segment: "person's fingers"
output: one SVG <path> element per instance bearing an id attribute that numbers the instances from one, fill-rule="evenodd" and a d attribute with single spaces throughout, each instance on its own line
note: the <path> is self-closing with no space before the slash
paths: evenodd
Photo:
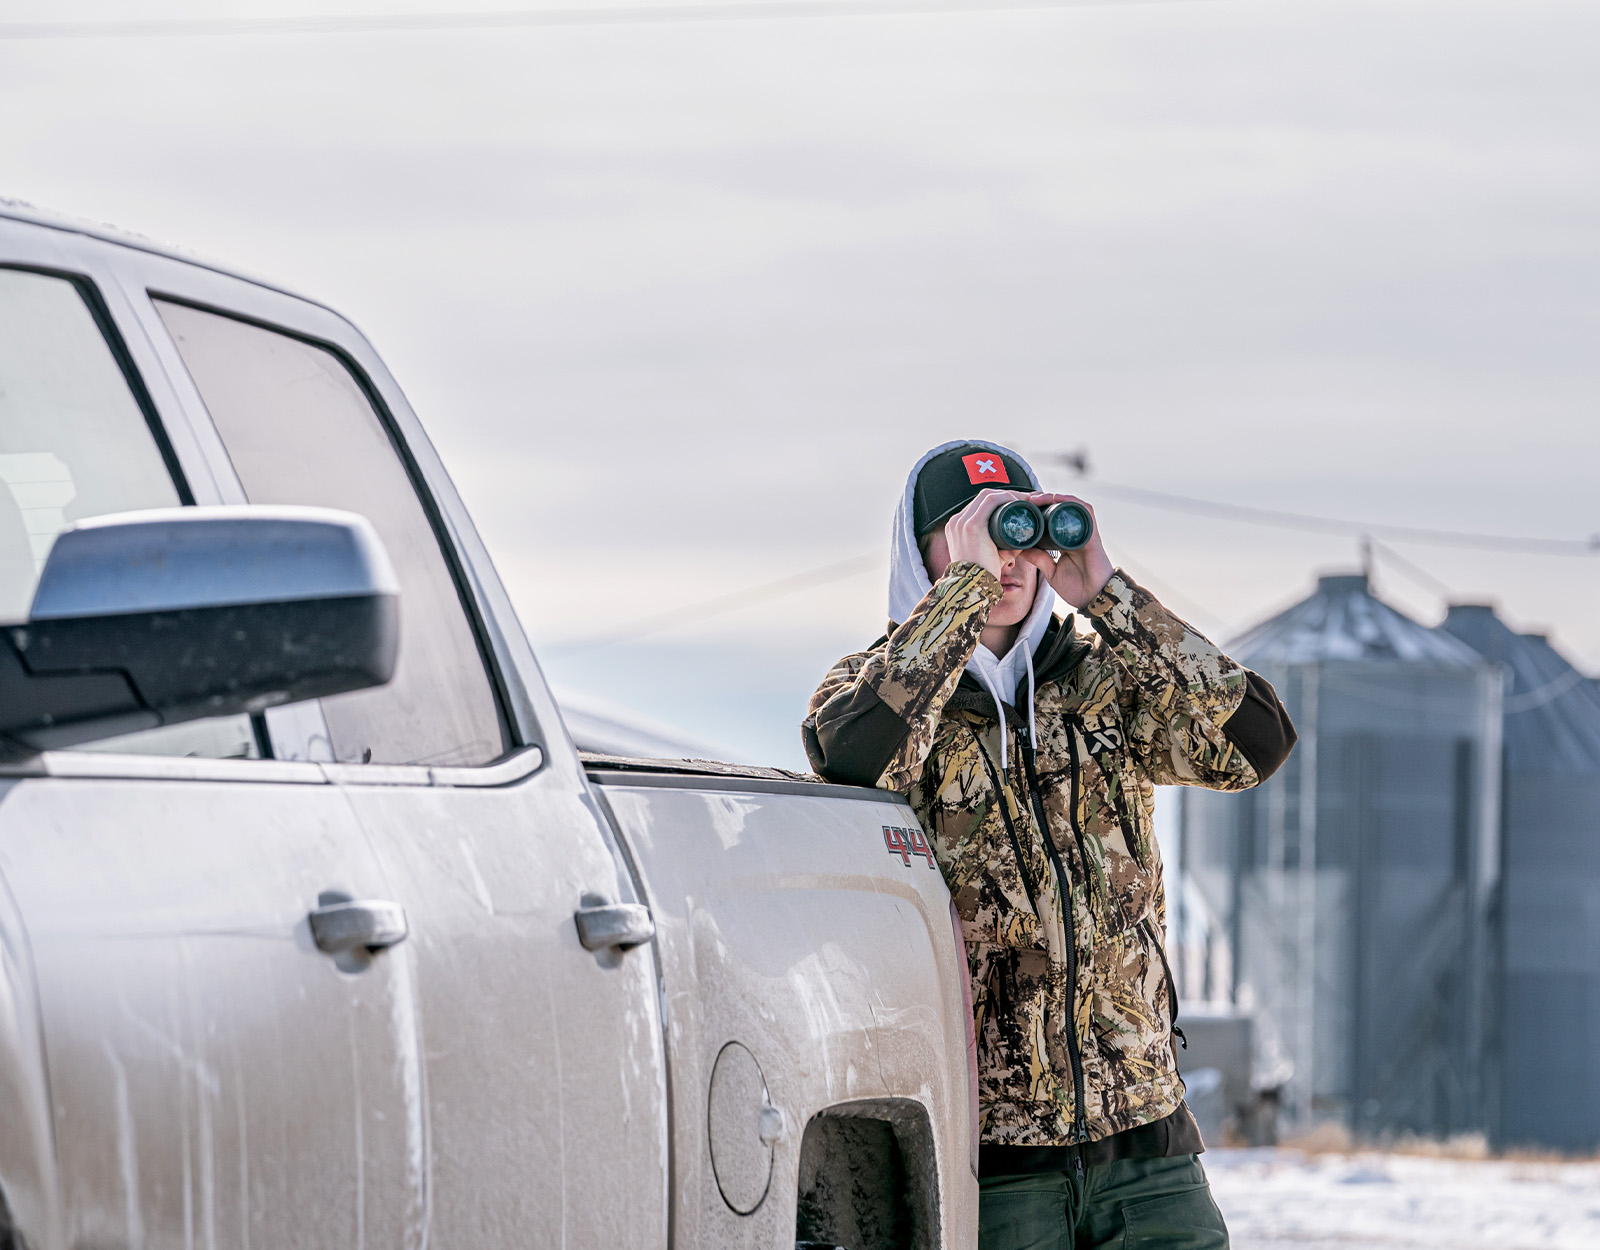
<path id="1" fill-rule="evenodd" d="M 963 508 L 946 523 L 947 538 L 961 531 L 986 531 L 990 515 L 999 507 L 1012 500 L 1027 497 L 1017 492 L 989 489 L 981 491 Z"/>
<path id="2" fill-rule="evenodd" d="M 965 528 L 971 525 L 976 518 L 982 501 L 981 497 L 976 497 L 954 515 L 949 523 L 952 527 Z"/>
<path id="3" fill-rule="evenodd" d="M 1080 505 L 1093 516 L 1094 512 L 1093 507 L 1081 498 L 1070 494 L 1050 493 L 1041 492 L 1030 495 L 1030 500 L 1041 507 L 1057 503 L 1074 503 Z"/>
<path id="4" fill-rule="evenodd" d="M 981 491 L 967 502 L 964 508 L 944 523 L 944 537 L 954 559 L 978 559 L 978 563 L 990 564 L 990 552 L 994 551 L 994 542 L 989 537 L 989 513 L 992 509 L 992 501 L 985 500 L 983 495 L 994 495 L 995 491 Z"/>
<path id="5" fill-rule="evenodd" d="M 979 492 L 958 515 L 974 521 L 987 522 L 988 515 L 1001 505 L 1016 499 L 1027 498 L 1019 492 L 988 489 Z"/>
<path id="6" fill-rule="evenodd" d="M 1063 575 L 1068 575 L 1080 566 L 1081 562 L 1076 557 L 1081 553 L 1073 551 L 1059 551 L 1059 557 L 1052 572 L 1059 572 Z"/>
<path id="7" fill-rule="evenodd" d="M 1045 579 L 1049 579 L 1056 570 L 1056 562 L 1049 551 L 1038 548 L 1030 548 L 1016 551 L 1018 559 L 1035 565 Z"/>
<path id="8" fill-rule="evenodd" d="M 965 529 L 971 520 L 973 515 L 975 506 L 980 501 L 976 497 L 949 518 L 945 523 L 945 531 L 948 538 Z"/>

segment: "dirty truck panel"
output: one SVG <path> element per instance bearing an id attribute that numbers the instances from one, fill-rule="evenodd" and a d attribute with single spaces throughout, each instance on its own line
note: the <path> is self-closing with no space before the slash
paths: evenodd
<path id="1" fill-rule="evenodd" d="M 851 801 L 794 794 L 699 789 L 694 776 L 649 779 L 596 767 L 604 796 L 640 863 L 658 926 L 668 1020 L 667 1047 L 674 1082 L 688 1091 L 714 1086 L 727 1038 L 734 1037 L 758 1059 L 761 1077 L 751 1097 L 781 1110 L 770 1139 L 733 1136 L 714 1116 L 676 1116 L 678 1170 L 674 1210 L 681 1245 L 743 1244 L 738 1198 L 718 1204 L 716 1197 L 728 1189 L 729 1155 L 776 1189 L 754 1217 L 768 1229 L 759 1244 L 784 1244 L 805 1187 L 800 1166 L 805 1127 L 818 1115 L 915 1103 L 927 1110 L 926 1131 L 904 1130 L 908 1192 L 918 1192 L 917 1168 L 923 1169 L 921 1201 L 908 1203 L 907 1218 L 928 1244 L 966 1243 L 957 1233 L 976 1217 L 966 1184 L 936 1185 L 938 1175 L 970 1178 L 967 1062 L 961 982 L 943 974 L 959 958 L 943 879 L 928 857 L 895 849 L 921 837 L 907 807 L 886 792 Z M 880 1177 L 852 1178 L 852 1183 L 871 1186 Z"/>
<path id="2" fill-rule="evenodd" d="M 900 799 L 755 768 L 579 756 L 480 540 L 412 410 L 370 343 L 328 307 L 141 240 L 0 202 L 0 747 L 0 1233 L 31 1247 L 358 1246 L 968 1246 L 976 1239 L 976 1196 L 964 985 L 945 891 L 924 835 Z M 165 571 L 120 590 L 59 534 L 69 528 L 135 545 L 156 517 L 188 546 L 157 553 Z M 249 685 L 249 647 L 223 648 L 224 637 L 306 645 L 278 691 Z M 211 665 L 186 678 L 209 702 L 166 694 L 153 648 L 175 635 Z M 258 592 L 221 591 L 205 555 L 228 534 L 238 558 L 265 562 Z M 294 525 L 366 555 L 331 573 L 276 537 Z M 73 586 L 77 616 L 52 608 Z"/>

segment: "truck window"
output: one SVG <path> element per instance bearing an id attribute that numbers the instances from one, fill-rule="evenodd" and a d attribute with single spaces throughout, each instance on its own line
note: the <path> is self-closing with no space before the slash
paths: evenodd
<path id="1" fill-rule="evenodd" d="M 78 285 L 65 277 L 0 267 L 0 622 L 25 620 L 46 558 L 58 532 L 76 520 L 113 513 L 177 506 L 181 500 L 146 417 Z M 78 748 L 148 754 L 246 758 L 258 754 L 249 719 L 239 715 L 149 731 Z"/>
<path id="2" fill-rule="evenodd" d="M 375 525 L 391 556 L 401 585 L 401 642 L 396 674 L 388 686 L 322 700 L 335 758 L 342 762 L 415 763 L 462 765 L 483 764 L 505 752 L 505 738 L 498 706 L 473 630 L 434 528 L 384 424 L 352 370 L 333 351 L 282 332 L 160 298 L 155 303 L 220 434 L 246 494 L 252 502 L 334 507 L 364 515 Z"/>

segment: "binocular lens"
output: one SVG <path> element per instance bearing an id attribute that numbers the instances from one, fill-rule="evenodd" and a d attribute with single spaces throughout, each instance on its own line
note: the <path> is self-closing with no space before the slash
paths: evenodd
<path id="1" fill-rule="evenodd" d="M 1018 500 L 1001 505 L 989 515 L 989 533 L 998 548 L 1005 550 L 1020 550 L 1036 547 L 1053 550 L 1071 551 L 1082 548 L 1092 537 L 1094 528 L 1091 514 L 1080 504 L 1067 502 L 1057 503 L 1042 511 L 1030 501 Z"/>
<path id="2" fill-rule="evenodd" d="M 1045 528 L 1043 515 L 1035 505 L 1026 501 L 1013 501 L 999 507 L 990 515 L 989 526 L 990 536 L 1000 549 L 1021 550 L 1034 546 L 1043 535 Z"/>
<path id="3" fill-rule="evenodd" d="M 1045 513 L 1045 527 L 1049 545 L 1061 550 L 1076 550 L 1086 545 L 1093 533 L 1093 521 L 1087 510 L 1076 503 L 1062 502 L 1051 506 Z"/>

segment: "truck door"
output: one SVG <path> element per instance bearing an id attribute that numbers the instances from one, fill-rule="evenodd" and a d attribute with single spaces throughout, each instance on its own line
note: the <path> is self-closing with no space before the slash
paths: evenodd
<path id="1" fill-rule="evenodd" d="M 251 502 L 339 507 L 370 518 L 394 559 L 402 589 L 401 650 L 396 679 L 388 687 L 322 701 L 335 763 L 328 767 L 379 854 L 410 919 L 430 1134 L 431 1246 L 479 1250 L 513 1246 L 658 1247 L 666 1244 L 667 1163 L 664 1064 L 652 950 L 585 950 L 574 919 L 579 907 L 633 904 L 632 885 L 593 807 L 561 728 L 546 747 L 514 741 L 464 569 L 386 406 L 404 401 L 381 392 L 354 361 L 360 345 L 314 337 L 336 327 L 279 308 L 290 324 L 274 326 L 167 298 L 155 302 Z"/>
<path id="2" fill-rule="evenodd" d="M 34 1217 L 68 1245 L 178 1246 L 413 1245 L 424 1215 L 424 1130 L 411 975 L 401 947 L 366 960 L 334 959 L 314 946 L 307 917 L 322 897 L 385 898 L 389 882 L 346 802 L 314 765 L 266 761 L 249 717 L 181 726 L 83 750 L 4 759 L 0 779 L 0 890 L 9 890 L 25 927 L 42 1023 L 60 1194 L 35 1195 Z M 0 621 L 22 618 L 55 533 L 79 517 L 189 502 L 189 487 L 126 344 L 91 278 L 42 266 L 74 263 L 75 254 L 41 255 L 15 226 L 0 230 L 0 262 L 20 256 L 35 268 L 0 267 Z"/>

